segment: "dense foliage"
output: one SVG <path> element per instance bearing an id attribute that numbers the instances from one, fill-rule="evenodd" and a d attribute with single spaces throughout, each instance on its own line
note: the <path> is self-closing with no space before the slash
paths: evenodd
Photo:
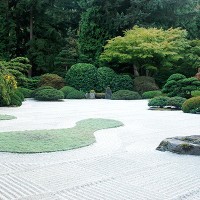
<path id="1" fill-rule="evenodd" d="M 61 99 L 64 99 L 64 94 L 60 91 L 56 89 L 52 88 L 54 89 L 43 89 L 39 91 L 36 93 L 34 98 L 37 100 L 42 101 L 57 101 Z"/>
<path id="2" fill-rule="evenodd" d="M 142 94 L 143 93 L 147 91 L 149 91 L 158 90 L 159 88 L 156 84 L 154 78 L 150 77 L 142 76 L 138 76 L 140 77 L 136 77 L 134 80 L 134 90 Z"/>
<path id="3" fill-rule="evenodd" d="M 142 96 L 143 99 L 150 99 L 158 96 L 162 96 L 162 92 L 159 90 L 156 90 L 152 91 L 148 91 L 143 93 Z"/>
<path id="4" fill-rule="evenodd" d="M 192 95 L 192 91 L 197 90 L 200 88 L 200 82 L 197 78 L 191 77 L 193 78 L 186 78 L 184 75 L 180 74 L 172 74 L 168 79 L 166 83 L 163 87 L 162 92 L 167 94 L 169 97 L 178 96 L 186 98 L 190 98 Z"/>
<path id="5" fill-rule="evenodd" d="M 181 109 L 181 108 L 183 104 L 186 100 L 186 98 L 178 97 L 171 97 L 167 102 L 167 106 L 174 107 L 177 109 Z"/>
<path id="6" fill-rule="evenodd" d="M 75 90 L 71 91 L 67 96 L 67 99 L 84 99 L 85 97 L 85 93 L 81 91 Z"/>
<path id="7" fill-rule="evenodd" d="M 200 97 L 194 97 L 192 98 L 191 98 L 184 102 L 183 106 L 182 107 L 183 112 L 188 113 L 200 113 Z"/>
<path id="8" fill-rule="evenodd" d="M 97 69 L 94 65 L 85 63 L 80 63 L 73 65 L 69 70 L 66 75 L 66 81 L 67 85 L 71 86 L 77 89 L 77 90 L 81 90 L 85 92 L 89 91 L 92 89 L 94 89 L 97 83 Z"/>
<path id="9" fill-rule="evenodd" d="M 70 86 L 65 86 L 59 90 L 62 91 L 64 94 L 64 98 L 67 99 L 68 98 L 68 94 L 72 92 L 72 91 L 76 91 L 76 89 Z"/>
<path id="10" fill-rule="evenodd" d="M 64 79 L 56 74 L 45 74 L 41 76 L 38 84 L 40 85 L 38 86 L 50 86 L 57 89 L 61 89 L 65 84 Z"/>
<path id="11" fill-rule="evenodd" d="M 153 107 L 158 107 L 163 108 L 163 107 L 168 105 L 168 102 L 170 98 L 168 97 L 162 96 L 158 96 L 160 97 L 156 97 L 154 98 L 149 100 L 148 106 Z"/>
<path id="12" fill-rule="evenodd" d="M 112 100 L 134 100 L 141 99 L 141 95 L 140 97 L 139 93 L 133 91 L 127 90 L 121 90 L 114 92 L 112 95 Z"/>

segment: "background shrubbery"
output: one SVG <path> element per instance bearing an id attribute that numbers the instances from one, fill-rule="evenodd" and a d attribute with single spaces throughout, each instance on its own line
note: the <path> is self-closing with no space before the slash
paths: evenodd
<path id="1" fill-rule="evenodd" d="M 128 90 L 121 90 L 114 92 L 112 95 L 112 100 L 134 100 L 141 99 L 141 95 L 140 97 L 139 93 Z"/>

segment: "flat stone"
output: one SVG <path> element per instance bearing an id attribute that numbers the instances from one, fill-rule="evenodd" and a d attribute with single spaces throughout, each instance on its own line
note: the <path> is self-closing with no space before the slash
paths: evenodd
<path id="1" fill-rule="evenodd" d="M 156 150 L 163 151 L 169 151 L 174 153 L 190 155 L 200 155 L 200 135 L 194 135 L 192 136 L 178 137 L 168 138 L 162 141 L 158 147 L 157 146 Z"/>

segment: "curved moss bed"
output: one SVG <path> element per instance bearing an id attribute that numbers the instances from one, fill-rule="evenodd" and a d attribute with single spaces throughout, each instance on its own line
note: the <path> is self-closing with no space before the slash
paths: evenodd
<path id="1" fill-rule="evenodd" d="M 123 126 L 123 123 L 119 121 L 107 119 L 88 119 L 77 122 L 75 127 L 71 128 L 64 129 L 46 130 L 36 130 L 26 131 L 4 132 L 0 132 L 0 152 L 24 153 L 34 153 L 51 152 L 68 150 L 82 147 L 90 145 L 96 141 L 93 133 L 99 130 L 113 128 Z"/>
<path id="2" fill-rule="evenodd" d="M 0 120 L 9 120 L 16 119 L 16 117 L 15 116 L 7 115 L 0 115 Z"/>

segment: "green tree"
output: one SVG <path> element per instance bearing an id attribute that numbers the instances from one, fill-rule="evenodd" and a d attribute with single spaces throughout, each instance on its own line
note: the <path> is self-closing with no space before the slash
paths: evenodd
<path id="1" fill-rule="evenodd" d="M 172 67 L 174 63 L 178 61 L 183 58 L 183 54 L 185 49 L 189 47 L 189 42 L 186 37 L 188 33 L 184 30 L 181 30 L 180 28 L 164 30 L 163 29 L 149 28 L 148 29 L 135 26 L 134 28 L 125 32 L 123 37 L 119 36 L 112 39 L 108 41 L 104 48 L 104 52 L 101 54 L 100 61 L 107 63 L 125 63 L 129 65 L 133 70 L 134 76 L 138 76 L 140 71 L 146 74 L 146 75 L 155 74 L 161 66 L 168 69 Z"/>

